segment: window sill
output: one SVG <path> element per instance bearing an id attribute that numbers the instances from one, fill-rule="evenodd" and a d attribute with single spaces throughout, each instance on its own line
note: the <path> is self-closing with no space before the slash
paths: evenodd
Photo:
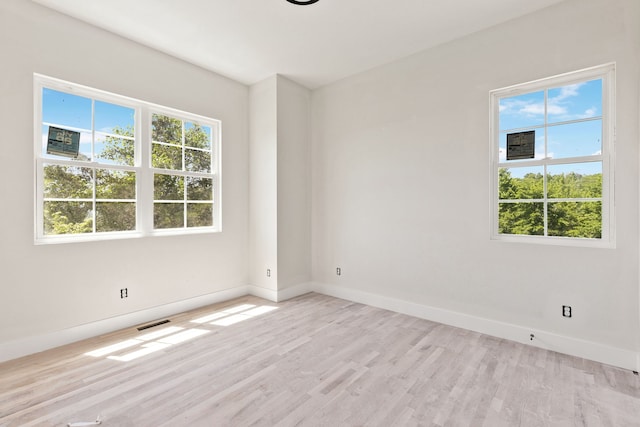
<path id="1" fill-rule="evenodd" d="M 615 242 L 611 240 L 607 239 L 579 238 L 563 237 L 541 236 L 511 235 L 500 234 L 490 236 L 492 241 L 512 243 L 537 244 L 544 245 L 558 246 L 577 247 L 594 248 L 615 249 Z"/>
<path id="2" fill-rule="evenodd" d="M 193 228 L 191 229 L 178 229 L 156 230 L 148 233 L 136 232 L 125 232 L 105 233 L 81 235 L 58 235 L 36 238 L 33 245 L 44 245 L 59 244 L 78 243 L 95 242 L 126 239 L 134 239 L 146 237 L 175 236 L 206 234 L 212 234 L 221 232 L 220 228 Z"/>

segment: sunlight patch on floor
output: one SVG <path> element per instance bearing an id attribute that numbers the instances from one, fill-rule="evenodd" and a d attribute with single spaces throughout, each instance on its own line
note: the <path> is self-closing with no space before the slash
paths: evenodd
<path id="1" fill-rule="evenodd" d="M 250 304 L 244 304 L 218 311 L 191 321 L 193 323 L 203 324 L 206 323 L 217 326 L 229 326 L 255 317 L 277 309 L 279 307 L 271 306 L 258 306 Z"/>
<path id="2" fill-rule="evenodd" d="M 173 345 L 178 344 L 183 342 L 200 336 L 210 332 L 212 332 L 208 330 L 198 329 L 188 329 L 183 332 L 165 337 L 157 341 L 159 342 Z"/>
<path id="3" fill-rule="evenodd" d="M 112 360 L 127 362 L 170 347 L 212 332 L 210 329 L 192 329 L 175 326 L 171 326 L 143 334 L 137 337 L 96 349 L 84 354 L 93 357 L 105 357 Z M 265 305 L 259 306 L 252 304 L 241 304 L 236 306 L 225 308 L 190 321 L 195 324 L 218 326 L 228 326 L 257 317 L 277 309 L 278 307 Z M 125 353 L 121 351 L 126 349 L 132 349 Z"/>
<path id="4" fill-rule="evenodd" d="M 123 362 L 127 362 L 138 358 L 189 340 L 203 335 L 212 331 L 201 329 L 187 329 L 175 326 L 171 326 L 153 332 L 147 333 L 136 338 L 127 340 L 94 350 L 85 354 L 86 356 L 99 357 L 107 356 L 106 358 Z M 130 348 L 140 346 L 133 351 L 123 354 L 116 354 L 122 350 Z"/>
<path id="5" fill-rule="evenodd" d="M 133 360 L 146 355 L 166 348 L 171 346 L 171 344 L 165 344 L 154 342 L 143 344 L 142 348 L 133 352 L 125 354 L 121 356 L 107 356 L 108 359 L 126 362 Z"/>
<path id="6" fill-rule="evenodd" d="M 126 348 L 132 347 L 141 343 L 141 341 L 134 339 L 130 339 L 132 340 L 128 340 L 108 346 L 86 353 L 85 354 L 89 356 L 98 357 L 113 353 Z"/>
<path id="7" fill-rule="evenodd" d="M 277 307 L 269 306 L 263 306 L 259 307 L 245 311 L 241 313 L 217 320 L 211 323 L 212 325 L 223 326 L 228 326 L 246 320 L 253 318 L 260 315 L 277 309 Z"/>
<path id="8" fill-rule="evenodd" d="M 241 305 L 214 312 L 214 313 L 195 319 L 190 322 L 195 323 L 199 323 L 199 324 L 211 322 L 213 320 L 228 316 L 232 314 L 237 313 L 257 306 L 250 304 Z"/>

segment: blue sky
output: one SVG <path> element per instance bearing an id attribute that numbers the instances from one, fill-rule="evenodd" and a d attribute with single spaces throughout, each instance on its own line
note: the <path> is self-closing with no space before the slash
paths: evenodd
<path id="1" fill-rule="evenodd" d="M 91 159 L 92 100 L 87 98 L 44 88 L 42 99 L 42 119 L 44 123 L 52 123 L 64 128 L 70 128 L 81 132 L 80 151 L 87 159 Z M 98 154 L 101 146 L 100 142 L 117 127 L 125 129 L 129 127 L 133 130 L 135 121 L 135 109 L 129 108 L 95 100 L 96 151 Z M 49 126 L 43 125 L 42 129 L 43 135 L 43 155 L 46 151 L 46 138 Z"/>
<path id="2" fill-rule="evenodd" d="M 91 99 L 52 90 L 45 88 L 43 91 L 43 122 L 55 123 L 60 125 L 83 129 L 89 131 L 92 129 L 91 122 Z M 134 127 L 134 120 L 135 110 L 131 108 L 115 105 L 100 101 L 96 101 L 95 122 L 95 129 L 104 132 L 111 133 L 114 127 L 126 128 L 128 126 Z"/>
<path id="3" fill-rule="evenodd" d="M 81 132 L 80 151 L 87 159 L 91 159 L 92 127 L 92 99 L 44 88 L 42 96 L 42 119 L 44 123 L 56 124 L 60 127 L 79 131 Z M 128 129 L 134 129 L 135 119 L 135 109 L 96 100 L 95 105 L 96 155 L 101 151 L 102 142 L 107 134 L 113 134 L 115 128 Z M 50 157 L 59 157 L 46 154 L 46 143 L 48 131 L 48 125 L 42 125 L 43 155 Z M 211 128 L 203 125 L 202 129 L 211 137 Z M 193 127 L 193 123 L 185 122 L 185 129 Z M 101 159 L 105 163 L 111 162 Z"/>
<path id="4" fill-rule="evenodd" d="M 547 153 L 544 148 L 545 134 L 544 128 L 537 128 L 545 123 L 544 91 L 534 92 L 512 97 L 501 98 L 499 106 L 500 150 L 499 158 L 500 162 L 506 162 L 506 135 L 514 129 L 533 128 L 536 133 L 536 148 L 535 159 L 541 159 L 547 157 L 557 159 L 578 156 L 586 156 L 601 153 L 602 147 L 602 80 L 598 79 L 578 84 L 568 85 L 548 90 L 547 113 L 547 123 L 552 124 L 591 118 L 596 120 L 547 127 Z M 576 172 L 584 174 L 601 173 L 601 162 L 596 162 L 554 167 L 554 171 Z M 511 167 L 512 176 L 522 176 L 526 173 L 524 168 L 515 168 Z M 516 167 L 520 160 L 513 160 L 508 162 Z M 530 168 L 526 168 L 529 173 Z"/>

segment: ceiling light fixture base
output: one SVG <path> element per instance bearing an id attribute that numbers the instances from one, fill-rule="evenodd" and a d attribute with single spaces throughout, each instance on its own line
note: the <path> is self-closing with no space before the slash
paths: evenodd
<path id="1" fill-rule="evenodd" d="M 297 5 L 310 5 L 315 3 L 319 0 L 308 0 L 304 1 L 294 0 L 286 0 L 290 3 Z"/>

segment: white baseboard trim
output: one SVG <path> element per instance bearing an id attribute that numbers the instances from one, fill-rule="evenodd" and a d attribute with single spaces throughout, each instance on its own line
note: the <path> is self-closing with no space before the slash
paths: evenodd
<path id="1" fill-rule="evenodd" d="M 315 292 L 404 314 L 509 340 L 618 367 L 634 371 L 638 371 L 640 367 L 640 354 L 633 351 L 609 346 L 598 343 L 565 336 L 537 329 L 506 323 L 406 301 L 328 284 L 316 283 L 310 286 Z M 530 339 L 530 334 L 534 334 L 534 340 Z"/>
<path id="2" fill-rule="evenodd" d="M 194 309 L 248 295 L 253 295 L 274 302 L 283 301 L 312 291 L 311 282 L 287 288 L 281 291 L 276 291 L 251 285 L 237 287 L 176 302 L 114 317 L 62 330 L 12 341 L 0 343 L 0 362 L 6 361 L 32 354 L 125 328 L 146 323 L 162 318 Z"/>
<path id="3" fill-rule="evenodd" d="M 314 282 L 305 283 L 296 285 L 277 291 L 253 285 L 248 285 L 248 291 L 250 295 L 266 299 L 273 302 L 280 302 L 314 291 Z"/>
<path id="4" fill-rule="evenodd" d="M 278 302 L 278 291 L 257 286 L 253 285 L 248 285 L 247 290 L 248 294 L 274 302 Z"/>
<path id="5" fill-rule="evenodd" d="M 7 342 L 0 344 L 0 363 L 5 361 L 40 352 L 50 349 L 121 329 L 138 325 L 201 307 L 229 300 L 247 295 L 249 291 L 246 285 L 237 287 L 159 306 L 81 325 L 67 329 Z"/>
<path id="6" fill-rule="evenodd" d="M 640 353 L 535 329 L 474 316 L 361 291 L 328 284 L 309 282 L 276 291 L 251 285 L 237 287 L 127 314 L 86 324 L 63 330 L 3 343 L 0 343 L 0 362 L 6 361 L 121 329 L 145 323 L 186 311 L 248 295 L 253 295 L 274 302 L 279 302 L 311 292 L 315 292 L 400 313 L 534 346 L 635 371 L 640 371 Z M 530 334 L 534 334 L 534 341 L 530 340 Z"/>
<path id="7" fill-rule="evenodd" d="M 290 287 L 284 289 L 278 292 L 278 298 L 277 302 L 279 302 L 294 298 L 314 291 L 315 284 L 311 282 L 307 282 Z"/>

